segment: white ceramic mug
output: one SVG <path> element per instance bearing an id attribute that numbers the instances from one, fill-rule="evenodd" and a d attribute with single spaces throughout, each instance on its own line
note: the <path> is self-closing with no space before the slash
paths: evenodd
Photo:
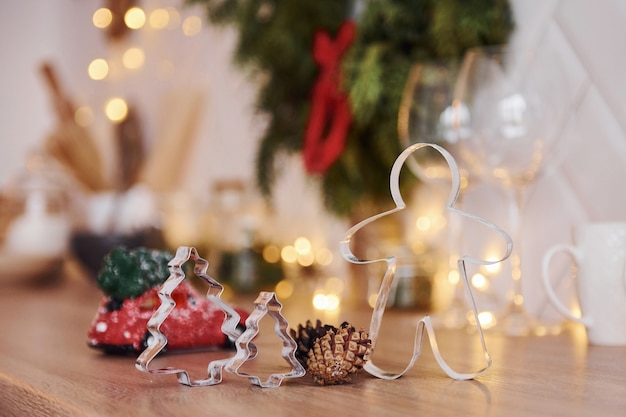
<path id="1" fill-rule="evenodd" d="M 574 231 L 575 245 L 563 244 L 557 245 L 549 249 L 544 256 L 542 268 L 544 285 L 548 296 L 558 311 L 570 319 L 585 325 L 589 343 L 595 345 L 619 346 L 626 345 L 626 223 L 608 223 L 584 223 L 577 226 Z M 582 316 L 576 316 L 558 299 L 552 286 L 549 274 L 549 266 L 553 256 L 560 252 L 564 252 L 571 255 L 578 268 L 576 275 L 577 281 L 578 299 Z"/>

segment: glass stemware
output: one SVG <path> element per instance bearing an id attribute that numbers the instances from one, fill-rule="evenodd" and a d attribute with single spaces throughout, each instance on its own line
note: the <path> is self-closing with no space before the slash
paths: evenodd
<path id="1" fill-rule="evenodd" d="M 506 333 L 512 335 L 522 335 L 533 332 L 538 322 L 526 312 L 522 290 L 522 276 L 520 250 L 522 227 L 521 218 L 527 191 L 546 167 L 546 163 L 554 161 L 556 146 L 560 136 L 557 131 L 558 95 L 554 93 L 555 83 L 558 84 L 558 65 L 547 65 L 530 52 L 516 51 L 503 46 L 472 48 L 465 55 L 456 83 L 453 107 L 464 115 L 457 124 L 459 153 L 463 162 L 487 179 L 494 180 L 507 190 L 511 204 L 511 221 L 510 230 L 514 243 L 514 251 L 511 257 L 512 274 L 512 287 L 507 299 L 508 305 L 498 320 L 499 327 Z"/>
<path id="2" fill-rule="evenodd" d="M 460 60 L 455 58 L 447 58 L 416 63 L 412 68 L 407 79 L 398 117 L 398 133 L 401 144 L 405 147 L 417 143 L 436 143 L 443 146 L 457 159 L 458 130 L 454 128 L 455 118 L 458 114 L 452 110 L 455 83 L 458 75 Z M 444 311 L 432 314 L 435 325 L 451 328 L 462 328 L 468 324 L 467 314 L 469 310 L 466 300 L 463 286 L 455 273 L 457 269 L 456 263 L 461 249 L 460 223 L 453 216 L 449 216 L 447 232 L 448 283 L 451 287 L 452 294 L 450 302 Z M 437 155 L 421 152 L 418 160 L 411 157 L 405 162 L 412 173 L 424 183 L 438 184 L 437 183 L 449 184 L 449 169 L 445 161 Z M 462 188 L 468 187 L 470 173 L 460 164 Z M 463 205 L 460 194 L 456 206 Z"/>

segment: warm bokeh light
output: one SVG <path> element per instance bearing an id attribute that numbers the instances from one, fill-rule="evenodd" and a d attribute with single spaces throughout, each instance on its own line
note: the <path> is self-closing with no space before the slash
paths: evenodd
<path id="1" fill-rule="evenodd" d="M 312 245 L 311 244 L 309 240 L 305 237 L 298 237 L 294 242 L 294 246 L 298 253 L 299 254 L 303 254 L 311 252 Z"/>
<path id="2" fill-rule="evenodd" d="M 442 178 L 442 175 L 447 174 L 447 172 L 443 173 L 442 171 L 443 171 L 441 167 L 435 166 L 429 166 L 424 169 L 424 171 L 425 175 L 429 178 L 434 178 L 434 179 L 438 178 Z"/>
<path id="3" fill-rule="evenodd" d="M 332 252 L 332 251 L 327 248 L 321 248 L 316 251 L 315 256 L 315 261 L 319 264 L 323 266 L 325 266 L 329 265 L 333 262 L 334 256 Z"/>
<path id="4" fill-rule="evenodd" d="M 227 302 L 233 300 L 234 296 L 235 296 L 235 292 L 230 285 L 226 284 L 222 284 L 224 288 L 222 293 L 221 294 L 220 298 Z"/>
<path id="5" fill-rule="evenodd" d="M 501 261 L 490 265 L 485 265 L 481 266 L 481 268 L 485 274 L 492 275 L 494 275 L 500 272 L 502 265 Z M 499 259 L 497 255 L 489 254 L 485 257 L 486 260 L 491 262 L 495 262 Z"/>
<path id="6" fill-rule="evenodd" d="M 338 295 L 336 294 L 331 293 L 326 296 L 327 300 L 326 304 L 327 302 L 326 310 L 332 311 L 338 309 L 340 305 L 340 299 Z"/>
<path id="7" fill-rule="evenodd" d="M 304 253 L 298 253 L 297 257 L 297 261 L 300 266 L 307 267 L 313 265 L 313 264 L 315 260 L 314 254 L 311 252 L 306 252 Z"/>
<path id="8" fill-rule="evenodd" d="M 425 242 L 421 241 L 416 241 L 411 244 L 411 248 L 414 254 L 419 255 L 424 254 L 428 248 L 427 244 Z"/>
<path id="9" fill-rule="evenodd" d="M 82 127 L 87 127 L 92 124 L 94 117 L 93 111 L 90 107 L 86 106 L 81 106 L 76 109 L 74 115 L 74 119 L 77 124 Z"/>
<path id="10" fill-rule="evenodd" d="M 93 13 L 92 17 L 92 21 L 95 27 L 102 29 L 107 27 L 111 24 L 112 20 L 112 12 L 107 8 L 99 8 Z"/>
<path id="11" fill-rule="evenodd" d="M 284 279 L 286 280 L 282 280 L 276 284 L 275 288 L 275 292 L 279 299 L 286 299 L 292 296 L 294 291 L 294 287 L 293 283 L 289 280 Z"/>
<path id="12" fill-rule="evenodd" d="M 368 305 L 373 308 L 375 307 L 377 300 L 378 295 L 377 293 L 373 293 L 369 295 L 368 300 Z"/>
<path id="13" fill-rule="evenodd" d="M 184 19 L 182 26 L 182 30 L 184 35 L 190 37 L 195 36 L 201 32 L 202 26 L 202 21 L 200 17 L 196 16 L 191 16 Z"/>
<path id="14" fill-rule="evenodd" d="M 488 329 L 494 327 L 497 323 L 496 317 L 493 312 L 489 311 L 483 311 L 478 313 L 478 320 L 480 324 L 484 329 Z M 466 318 L 471 326 L 476 326 L 477 322 L 473 312 L 469 310 L 466 314 Z"/>
<path id="15" fill-rule="evenodd" d="M 488 329 L 494 327 L 497 323 L 495 317 L 493 313 L 489 311 L 483 311 L 478 314 L 478 319 L 480 323 L 483 328 Z"/>
<path id="16" fill-rule="evenodd" d="M 460 275 L 458 271 L 456 270 L 450 270 L 448 274 L 448 282 L 452 285 L 456 285 L 459 283 L 460 279 Z"/>
<path id="17" fill-rule="evenodd" d="M 418 230 L 422 231 L 426 231 L 430 229 L 432 225 L 432 222 L 430 218 L 426 216 L 420 216 L 416 221 L 416 226 Z"/>
<path id="18" fill-rule="evenodd" d="M 316 310 L 334 311 L 338 309 L 340 305 L 340 299 L 338 295 L 333 293 L 327 294 L 320 292 L 316 292 L 313 297 L 312 302 L 313 305 Z"/>
<path id="19" fill-rule="evenodd" d="M 492 171 L 494 177 L 504 180 L 506 180 L 510 177 L 509 176 L 508 170 L 507 170 L 503 168 L 494 168 Z"/>
<path id="20" fill-rule="evenodd" d="M 280 261 L 281 257 L 281 253 L 280 248 L 275 245 L 268 245 L 264 247 L 262 254 L 264 260 L 269 263 L 276 263 Z"/>
<path id="21" fill-rule="evenodd" d="M 101 80 L 107 77 L 109 70 L 109 66 L 106 60 L 101 58 L 97 58 L 92 61 L 91 62 L 88 67 L 88 73 L 90 78 L 94 80 Z"/>
<path id="22" fill-rule="evenodd" d="M 466 176 L 462 176 L 460 179 L 460 189 L 463 190 L 467 189 L 467 188 L 469 185 L 469 181 L 467 177 Z"/>
<path id="23" fill-rule="evenodd" d="M 312 266 L 316 263 L 321 266 L 329 266 L 333 261 L 333 253 L 327 248 L 323 247 L 318 249 L 314 249 L 312 244 L 308 237 L 300 236 L 295 239 L 292 245 L 285 245 L 280 251 L 280 258 L 287 263 L 296 263 L 302 267 L 308 267 Z"/>
<path id="24" fill-rule="evenodd" d="M 131 69 L 136 69 L 141 68 L 144 64 L 145 59 L 145 55 L 143 49 L 135 47 L 127 49 L 124 53 L 122 57 L 122 63 L 126 68 Z"/>
<path id="25" fill-rule="evenodd" d="M 317 293 L 315 294 L 314 294 L 312 302 L 315 309 L 320 310 L 324 310 L 328 308 L 329 302 L 328 298 L 325 294 L 321 293 Z"/>
<path id="26" fill-rule="evenodd" d="M 472 310 L 468 310 L 465 315 L 466 318 L 469 324 L 473 326 L 476 326 L 476 320 L 474 314 Z"/>
<path id="27" fill-rule="evenodd" d="M 126 117 L 128 112 L 128 107 L 126 102 L 123 98 L 115 97 L 108 100 L 105 104 L 105 113 L 108 119 L 114 122 L 119 122 L 123 121 Z"/>
<path id="28" fill-rule="evenodd" d="M 145 25 L 146 19 L 145 13 L 142 8 L 136 7 L 132 7 L 126 12 L 124 17 L 124 21 L 127 27 L 131 29 L 139 29 Z"/>
<path id="29" fill-rule="evenodd" d="M 156 30 L 163 29 L 167 27 L 170 21 L 170 15 L 166 9 L 161 8 L 157 8 L 151 12 L 149 19 L 149 23 L 150 27 Z"/>
<path id="30" fill-rule="evenodd" d="M 294 263 L 296 262 L 298 257 L 298 253 L 295 247 L 290 245 L 286 245 L 288 246 L 283 247 L 281 251 L 281 257 L 284 262 L 289 263 Z"/>
<path id="31" fill-rule="evenodd" d="M 477 273 L 472 276 L 471 280 L 472 286 L 481 291 L 482 291 L 486 290 L 489 286 L 489 282 L 484 275 L 480 274 L 481 273 Z"/>
<path id="32" fill-rule="evenodd" d="M 166 10 L 168 12 L 169 20 L 168 28 L 174 28 L 178 26 L 180 24 L 181 18 L 180 14 L 176 8 L 172 7 L 167 7 Z"/>
<path id="33" fill-rule="evenodd" d="M 343 293 L 345 287 L 345 283 L 341 278 L 335 277 L 330 277 L 326 280 L 324 288 L 330 293 L 340 294 Z"/>

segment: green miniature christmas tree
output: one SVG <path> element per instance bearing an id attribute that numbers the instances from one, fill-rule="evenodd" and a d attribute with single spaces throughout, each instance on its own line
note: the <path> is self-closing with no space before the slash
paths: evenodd
<path id="1" fill-rule="evenodd" d="M 98 287 L 107 295 L 117 299 L 136 298 L 153 287 L 163 284 L 170 274 L 168 264 L 173 257 L 169 252 L 144 248 L 128 249 L 120 246 L 112 250 L 104 259 L 102 268 L 97 279 Z"/>

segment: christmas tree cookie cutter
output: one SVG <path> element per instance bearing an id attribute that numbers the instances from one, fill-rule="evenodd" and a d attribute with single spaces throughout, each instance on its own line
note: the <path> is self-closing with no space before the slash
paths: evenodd
<path id="1" fill-rule="evenodd" d="M 209 284 L 206 297 L 225 313 L 225 317 L 221 329 L 224 334 L 234 341 L 242 334 L 237 328 L 241 316 L 229 305 L 220 298 L 224 289 L 222 285 L 207 274 L 208 262 L 199 256 L 196 249 L 191 247 L 182 246 L 177 249 L 175 257 L 168 264 L 170 275 L 158 292 L 161 304 L 149 320 L 147 326 L 151 335 L 148 346 L 138 357 L 135 365 L 137 369 L 143 372 L 155 375 L 170 374 L 176 374 L 179 383 L 190 386 L 208 386 L 217 384 L 222 381 L 222 370 L 231 359 L 231 357 L 210 362 L 207 367 L 208 377 L 204 379 L 192 380 L 187 370 L 170 367 L 157 369 L 150 369 L 150 362 L 167 346 L 167 338 L 160 330 L 161 325 L 173 310 L 176 304 L 171 295 L 176 288 L 186 277 L 182 267 L 189 260 L 194 261 L 194 274 Z M 252 345 L 251 350 L 255 350 L 256 346 Z"/>
<path id="2" fill-rule="evenodd" d="M 304 376 L 306 372 L 303 366 L 296 358 L 297 344 L 288 332 L 289 323 L 281 313 L 282 305 L 278 300 L 275 293 L 262 291 L 254 302 L 255 308 L 246 321 L 246 331 L 236 340 L 235 344 L 237 351 L 236 355 L 230 360 L 224 369 L 239 376 L 247 377 L 252 384 L 262 387 L 272 388 L 279 387 L 285 378 L 296 378 Z M 283 345 L 280 355 L 291 365 L 291 371 L 287 373 L 278 373 L 272 374 L 264 381 L 258 376 L 245 373 L 240 371 L 242 365 L 257 356 L 258 351 L 252 341 L 259 332 L 259 322 L 266 314 L 275 320 L 274 330 L 282 341 Z"/>
<path id="3" fill-rule="evenodd" d="M 448 151 L 436 144 L 424 143 L 417 143 L 406 148 L 395 161 L 390 174 L 390 191 L 396 207 L 388 211 L 377 214 L 358 223 L 347 231 L 344 238 L 340 243 L 340 251 L 344 259 L 355 264 L 369 264 L 377 262 L 387 262 L 387 268 L 382 280 L 375 306 L 370 321 L 369 334 L 371 341 L 371 351 L 374 352 L 387 302 L 392 286 L 398 261 L 393 256 L 381 259 L 362 260 L 355 256 L 350 247 L 353 236 L 360 229 L 381 218 L 406 209 L 406 204 L 401 195 L 399 182 L 400 172 L 404 164 L 412 153 L 424 147 L 432 147 L 442 155 L 449 166 L 451 177 L 451 188 L 444 208 L 450 212 L 480 223 L 493 231 L 503 239 L 506 247 L 502 256 L 496 260 L 485 260 L 463 255 L 457 261 L 458 271 L 465 287 L 477 329 L 485 361 L 484 366 L 476 371 L 468 373 L 460 373 L 451 368 L 443 358 L 438 347 L 434 329 L 430 317 L 426 316 L 419 320 L 416 326 L 413 354 L 409 363 L 404 370 L 398 373 L 383 370 L 374 364 L 372 358 L 364 358 L 368 362 L 363 366 L 365 370 L 372 375 L 382 379 L 396 379 L 403 375 L 412 368 L 420 355 L 424 333 L 426 331 L 435 358 L 442 370 L 453 379 L 460 380 L 472 379 L 481 375 L 490 368 L 492 361 L 485 342 L 484 333 L 478 315 L 478 309 L 469 284 L 466 268 L 467 262 L 479 265 L 492 265 L 506 260 L 512 252 L 512 239 L 506 232 L 493 223 L 476 215 L 459 209 L 454 206 L 460 191 L 460 172 L 455 160 Z"/>

